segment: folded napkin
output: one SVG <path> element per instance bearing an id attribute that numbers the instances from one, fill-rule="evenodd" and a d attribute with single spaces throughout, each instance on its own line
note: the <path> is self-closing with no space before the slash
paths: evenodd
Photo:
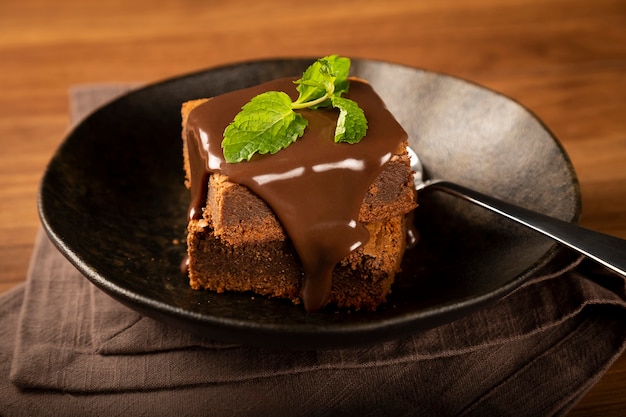
<path id="1" fill-rule="evenodd" d="M 587 392 L 626 347 L 626 280 L 588 260 L 565 253 L 570 261 L 557 260 L 515 292 L 471 315 L 430 330 L 367 347 L 310 351 L 293 351 L 234 345 L 205 340 L 138 314 L 105 295 L 84 278 L 55 248 L 43 231 L 39 231 L 26 283 L 0 296 L 0 416 L 172 416 L 239 415 L 352 416 L 482 416 L 487 415 L 544 416 L 563 415 Z M 127 86 L 89 86 L 72 90 L 72 109 L 76 119 L 113 96 L 127 90 Z"/>

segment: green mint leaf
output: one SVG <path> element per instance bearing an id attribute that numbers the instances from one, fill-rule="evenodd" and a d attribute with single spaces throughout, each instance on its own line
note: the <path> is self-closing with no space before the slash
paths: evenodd
<path id="1" fill-rule="evenodd" d="M 349 83 L 348 81 L 349 71 L 351 62 L 349 58 L 339 57 L 336 54 L 319 59 L 306 69 L 302 77 L 295 82 L 298 86 L 299 98 L 294 102 L 297 104 L 306 103 L 320 99 L 325 96 L 340 95 L 347 91 Z M 313 109 L 330 106 L 330 100 L 326 100 L 308 107 Z"/>
<path id="2" fill-rule="evenodd" d="M 249 160 L 255 154 L 275 153 L 285 148 L 302 136 L 308 123 L 301 115 L 293 111 L 291 99 L 286 93 L 270 91 L 260 94 L 243 106 L 241 112 L 236 115 L 233 121 L 225 129 L 222 144 L 225 160 L 230 163 L 234 163 Z"/>
<path id="3" fill-rule="evenodd" d="M 336 127 L 334 139 L 336 143 L 344 142 L 352 144 L 357 143 L 365 136 L 368 127 L 366 118 L 362 109 L 352 100 L 345 98 L 334 96 L 331 99 L 333 107 L 339 109 L 339 114 Z"/>
<path id="4" fill-rule="evenodd" d="M 349 86 L 349 82 L 348 80 L 351 63 L 350 58 L 341 57 L 337 57 L 336 55 L 329 61 L 334 71 L 335 80 L 334 84 L 335 84 L 334 94 L 339 96 L 348 91 Z"/>
<path id="5" fill-rule="evenodd" d="M 329 88 L 333 88 L 334 84 L 334 78 L 332 75 L 330 65 L 326 58 L 321 58 L 316 61 L 306 69 L 301 78 L 294 83 L 298 85 L 296 89 L 299 93 L 299 96 L 294 103 L 306 103 L 320 98 L 326 95 Z"/>

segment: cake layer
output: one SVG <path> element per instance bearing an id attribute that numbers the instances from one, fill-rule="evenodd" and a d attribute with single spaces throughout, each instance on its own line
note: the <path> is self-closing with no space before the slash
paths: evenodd
<path id="1" fill-rule="evenodd" d="M 289 240 L 277 240 L 269 242 L 236 246 L 230 245 L 214 235 L 213 231 L 205 219 L 190 221 L 188 239 L 190 286 L 195 289 L 204 289 L 220 292 L 228 291 L 249 292 L 269 297 L 286 298 L 299 305 L 301 291 L 303 270 L 294 249 Z M 400 261 L 405 248 L 405 216 L 397 216 L 384 221 L 365 225 L 371 237 L 368 243 L 354 251 L 334 268 L 329 303 L 339 308 L 374 310 L 383 302 L 390 291 L 395 275 L 400 270 Z"/>

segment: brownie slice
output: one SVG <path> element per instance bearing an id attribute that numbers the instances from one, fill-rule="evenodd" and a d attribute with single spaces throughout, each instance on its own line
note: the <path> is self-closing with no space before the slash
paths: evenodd
<path id="1" fill-rule="evenodd" d="M 300 297 L 302 274 L 302 268 L 292 244 L 286 239 L 234 245 L 225 242 L 215 235 L 208 220 L 190 220 L 188 234 L 189 272 L 190 286 L 195 289 L 207 289 L 220 293 L 226 291 L 249 291 L 264 296 L 286 298 L 299 305 L 301 301 Z M 365 225 L 370 234 L 369 242 L 354 251 L 335 267 L 329 303 L 340 308 L 375 310 L 386 298 L 391 288 L 395 274 L 399 271 L 401 258 L 405 248 L 405 216 L 397 216 L 384 221 Z"/>
<path id="2" fill-rule="evenodd" d="M 189 219 L 187 243 L 189 263 L 188 270 L 191 288 L 217 291 L 246 291 L 265 296 L 289 299 L 298 305 L 301 301 L 303 269 L 293 245 L 271 208 L 259 197 L 246 187 L 231 181 L 225 174 L 213 173 L 207 179 L 206 203 L 203 208 L 201 217 Z M 366 192 L 359 213 L 359 221 L 369 231 L 369 241 L 352 252 L 334 267 L 329 303 L 340 308 L 375 310 L 386 298 L 390 291 L 395 275 L 399 270 L 406 243 L 406 216 L 416 205 L 409 160 L 404 140 Z M 187 188 L 191 187 L 191 172 L 187 129 L 189 114 L 209 99 L 200 99 L 184 103 L 182 107 L 184 163 Z"/>

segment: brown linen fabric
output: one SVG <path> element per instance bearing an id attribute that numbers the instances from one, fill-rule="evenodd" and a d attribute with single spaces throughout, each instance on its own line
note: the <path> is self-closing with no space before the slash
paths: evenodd
<path id="1" fill-rule="evenodd" d="M 449 416 L 545 416 L 562 415 L 591 387 L 624 349 L 626 336 L 626 292 L 624 279 L 587 260 L 570 262 L 563 268 L 557 262 L 512 294 L 463 319 L 421 333 L 367 347 L 303 352 L 272 350 L 207 341 L 143 316 L 121 305 L 93 286 L 56 250 L 43 231 L 39 232 L 26 284 L 0 296 L 0 416 L 54 415 L 117 416 L 273 415 L 326 416 L 340 415 Z M 73 108 L 77 117 L 126 89 L 122 86 L 89 87 L 73 90 Z"/>

